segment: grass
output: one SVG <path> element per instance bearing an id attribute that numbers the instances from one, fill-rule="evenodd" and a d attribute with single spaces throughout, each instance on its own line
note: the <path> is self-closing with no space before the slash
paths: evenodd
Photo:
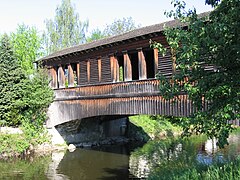
<path id="1" fill-rule="evenodd" d="M 190 180 L 188 179 L 195 180 L 214 180 L 218 179 L 225 180 L 236 180 L 240 179 L 240 159 L 235 160 L 235 161 L 224 164 L 217 164 L 209 166 L 200 166 L 181 168 L 175 168 L 167 169 L 158 167 L 153 173 L 151 173 L 148 179 L 153 180 L 158 179 L 169 180 L 167 179 L 182 180 Z"/>
<path id="2" fill-rule="evenodd" d="M 183 130 L 181 128 L 173 125 L 169 122 L 167 118 L 160 116 L 139 115 L 138 115 L 137 116 L 133 116 L 129 117 L 130 122 L 137 126 L 142 128 L 143 129 L 145 133 L 147 133 L 150 138 L 151 136 L 151 139 L 159 139 L 165 137 L 172 137 L 176 135 L 177 134 L 181 134 L 179 133 Z"/>
<path id="3" fill-rule="evenodd" d="M 0 154 L 5 154 L 9 155 L 19 153 L 21 154 L 22 153 L 30 146 L 30 143 L 26 138 L 24 134 L 18 135 L 20 134 L 0 134 L 0 140 L 1 144 L 0 149 Z"/>

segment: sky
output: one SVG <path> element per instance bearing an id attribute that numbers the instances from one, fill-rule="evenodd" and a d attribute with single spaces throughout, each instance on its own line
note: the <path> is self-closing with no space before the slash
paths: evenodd
<path id="1" fill-rule="evenodd" d="M 114 20 L 118 19 L 122 19 L 124 17 L 132 17 L 136 24 L 140 24 L 142 26 L 146 26 L 164 22 L 168 20 L 164 15 L 164 11 L 172 9 L 171 0 L 70 0 L 75 7 L 79 15 L 81 21 L 88 20 L 89 22 L 89 33 L 96 28 L 103 29 L 107 24 L 111 24 Z M 15 31 L 18 25 L 23 23 L 29 26 L 35 26 L 41 33 L 45 28 L 44 20 L 48 19 L 53 19 L 55 15 L 56 6 L 60 4 L 62 0 L 0 0 L 0 34 L 7 33 Z M 195 7 L 198 13 L 205 12 L 211 10 L 211 6 L 205 5 L 205 0 L 185 0 L 189 8 Z"/>

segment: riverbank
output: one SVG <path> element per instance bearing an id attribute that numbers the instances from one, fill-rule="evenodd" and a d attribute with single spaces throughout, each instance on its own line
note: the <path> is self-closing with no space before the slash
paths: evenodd
<path id="1" fill-rule="evenodd" d="M 42 137 L 42 143 L 36 143 L 40 141 L 38 140 L 29 138 L 20 128 L 5 127 L 1 127 L 0 130 L 0 140 L 1 144 L 0 149 L 0 159 L 18 158 L 22 158 L 28 156 L 38 155 L 40 156 L 45 154 L 49 154 L 53 151 L 57 151 L 66 149 L 68 147 L 65 145 L 54 145 L 50 143 L 50 140 L 47 134 L 43 134 Z"/>
<path id="2" fill-rule="evenodd" d="M 176 136 L 176 135 L 180 134 L 181 130 L 179 127 L 174 126 L 163 118 L 164 117 L 156 116 L 140 115 L 142 116 L 133 116 L 129 117 L 129 121 L 128 132 L 124 136 L 112 137 L 105 138 L 104 140 L 98 141 L 78 143 L 74 144 L 75 147 L 87 148 L 91 147 L 109 145 L 124 144 L 132 142 L 140 142 L 144 143 L 150 140 Z M 22 157 L 35 154 L 48 154 L 54 151 L 58 151 L 60 150 L 67 149 L 67 144 L 55 145 L 51 143 L 51 138 L 46 129 L 40 137 L 39 135 L 37 140 L 28 136 L 20 128 L 2 127 L 0 129 L 0 140 L 1 144 L 0 151 L 0 159 L 5 159 L 11 157 Z"/>

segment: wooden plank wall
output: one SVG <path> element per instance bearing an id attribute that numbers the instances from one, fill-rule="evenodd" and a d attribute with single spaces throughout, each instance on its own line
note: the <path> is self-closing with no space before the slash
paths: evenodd
<path id="1" fill-rule="evenodd" d="M 159 74 L 164 75 L 166 77 L 170 77 L 172 74 L 172 56 L 170 48 L 167 48 L 167 52 L 165 56 L 163 57 L 161 53 L 158 53 L 158 70 Z"/>

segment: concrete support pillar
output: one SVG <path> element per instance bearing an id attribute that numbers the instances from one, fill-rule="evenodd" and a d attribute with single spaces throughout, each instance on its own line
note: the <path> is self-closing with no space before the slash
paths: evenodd
<path id="1" fill-rule="evenodd" d="M 58 87 L 57 71 L 54 67 L 52 67 L 48 70 L 50 70 L 50 74 L 52 81 L 51 82 L 51 86 L 53 89 L 57 89 Z"/>
<path id="2" fill-rule="evenodd" d="M 63 67 L 60 65 L 58 68 L 58 80 L 59 88 L 65 88 L 65 77 Z"/>
<path id="3" fill-rule="evenodd" d="M 142 48 L 137 49 L 138 51 L 138 60 L 139 76 L 139 80 L 142 80 L 147 79 L 147 71 L 146 62 L 144 54 L 142 50 Z"/>
<path id="4" fill-rule="evenodd" d="M 74 77 L 73 68 L 71 64 L 68 64 L 68 87 L 74 87 Z"/>
<path id="5" fill-rule="evenodd" d="M 158 72 L 158 49 L 156 48 L 154 48 L 154 73 L 155 77 Z"/>
<path id="6" fill-rule="evenodd" d="M 98 74 L 99 82 L 101 82 L 101 80 L 102 76 L 101 78 L 102 72 L 101 59 L 102 58 L 98 58 Z"/>
<path id="7" fill-rule="evenodd" d="M 132 68 L 131 61 L 127 52 L 128 51 L 123 51 L 124 63 L 124 81 L 131 81 L 132 79 Z"/>
<path id="8" fill-rule="evenodd" d="M 77 71 L 76 69 L 77 77 L 77 85 L 80 85 L 80 63 L 77 63 Z"/>

